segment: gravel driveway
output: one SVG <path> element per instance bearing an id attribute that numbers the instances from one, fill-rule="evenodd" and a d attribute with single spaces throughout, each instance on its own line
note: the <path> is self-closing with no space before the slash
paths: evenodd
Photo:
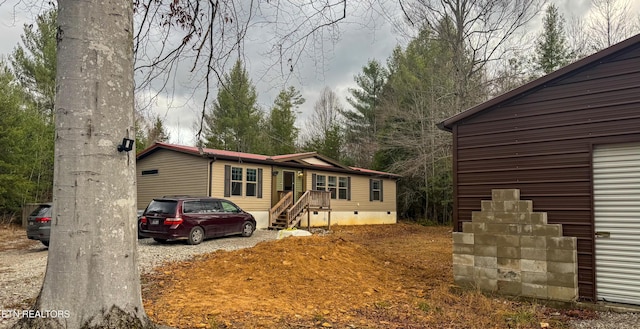
<path id="1" fill-rule="evenodd" d="M 47 249 L 40 242 L 35 242 L 27 248 L 0 252 L 0 310 L 26 309 L 29 305 L 21 302 L 36 297 L 42 284 L 47 260 Z M 188 259 L 196 255 L 207 253 L 217 250 L 233 250 L 251 247 L 262 241 L 275 240 L 278 231 L 256 230 L 250 238 L 240 237 L 229 237 L 207 240 L 196 246 L 187 245 L 183 240 L 165 244 L 158 244 L 152 239 L 144 239 L 138 240 L 138 247 L 139 269 L 141 273 L 148 272 L 165 262 Z M 14 322 L 10 319 L 0 317 L 0 328 L 7 328 Z"/>

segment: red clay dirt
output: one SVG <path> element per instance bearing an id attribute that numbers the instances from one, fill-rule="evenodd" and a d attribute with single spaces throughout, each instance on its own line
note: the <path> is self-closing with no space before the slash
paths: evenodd
<path id="1" fill-rule="evenodd" d="M 426 227 L 414 224 L 399 223 L 392 225 L 333 227 L 331 234 L 325 236 L 293 237 L 258 244 L 253 248 L 229 252 L 221 251 L 198 257 L 191 261 L 174 263 L 160 268 L 152 274 L 143 277 L 143 296 L 146 311 L 155 322 L 179 328 L 538 328 L 550 323 L 550 328 L 566 328 L 567 315 L 537 304 L 484 295 L 475 290 L 463 290 L 453 286 L 451 256 L 451 229 L 447 227 Z"/>

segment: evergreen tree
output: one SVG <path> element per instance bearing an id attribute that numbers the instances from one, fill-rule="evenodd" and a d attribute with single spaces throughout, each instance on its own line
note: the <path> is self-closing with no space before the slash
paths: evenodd
<path id="1" fill-rule="evenodd" d="M 553 4 L 548 5 L 544 19 L 544 28 L 536 43 L 536 47 L 535 62 L 537 70 L 545 74 L 548 74 L 568 64 L 573 56 L 569 50 L 564 32 L 564 18 L 558 11 L 557 7 Z"/>
<path id="2" fill-rule="evenodd" d="M 24 201 L 35 202 L 50 201 L 52 196 L 54 149 L 54 108 L 57 43 L 56 39 L 57 25 L 57 11 L 53 9 L 37 17 L 35 24 L 25 24 L 21 38 L 22 44 L 17 46 L 10 57 L 11 66 L 18 83 L 25 92 L 25 101 L 30 102 L 29 108 L 33 108 L 36 112 L 31 111 L 31 124 L 34 130 L 30 132 L 29 147 L 31 153 L 28 165 L 30 169 L 28 178 L 33 182 L 32 188 L 27 192 L 27 196 Z"/>
<path id="3" fill-rule="evenodd" d="M 57 42 L 56 37 L 57 29 L 56 25 L 57 17 L 57 12 L 55 9 L 42 14 L 37 17 L 35 27 L 33 24 L 25 25 L 21 38 L 23 45 L 18 45 L 11 57 L 11 62 L 14 73 L 20 83 L 26 90 L 43 114 L 52 119 L 54 108 Z"/>
<path id="4" fill-rule="evenodd" d="M 269 138 L 271 141 L 270 154 L 286 154 L 293 153 L 297 150 L 295 144 L 298 137 L 299 130 L 295 125 L 297 108 L 306 101 L 297 90 L 292 86 L 287 89 L 282 90 L 278 95 L 271 110 L 268 120 L 268 126 Z"/>
<path id="5" fill-rule="evenodd" d="M 355 81 L 359 88 L 350 88 L 349 91 L 352 96 L 347 98 L 347 102 L 353 107 L 353 110 L 341 110 L 340 112 L 345 120 L 345 148 L 348 152 L 348 156 L 353 159 L 356 165 L 363 167 L 370 167 L 372 163 L 374 153 L 378 150 L 376 138 L 379 122 L 379 115 L 377 112 L 382 92 L 388 76 L 388 71 L 377 60 L 371 60 L 362 68 L 363 72 L 355 76 Z"/>
<path id="6" fill-rule="evenodd" d="M 204 143 L 206 147 L 243 152 L 255 153 L 264 152 L 259 136 L 262 113 L 257 106 L 257 93 L 249 78 L 247 71 L 243 67 L 242 62 L 238 60 L 230 72 L 223 77 L 223 86 L 219 91 L 211 109 L 205 116 L 205 139 Z"/>
<path id="7" fill-rule="evenodd" d="M 4 62 L 0 62 L 0 145 L 2 145 L 2 152 L 0 152 L 0 216 L 16 213 L 25 201 L 30 199 L 29 193 L 35 185 L 29 176 L 31 167 L 33 146 L 31 138 L 38 128 L 36 120 L 32 120 L 34 116 L 30 107 L 24 107 L 27 97 L 17 85 L 15 79 Z"/>

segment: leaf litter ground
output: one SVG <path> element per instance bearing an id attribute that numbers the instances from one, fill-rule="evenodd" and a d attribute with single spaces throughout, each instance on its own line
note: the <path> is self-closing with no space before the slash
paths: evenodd
<path id="1" fill-rule="evenodd" d="M 477 291 L 459 289 L 453 285 L 451 231 L 450 227 L 426 227 L 415 224 L 400 223 L 391 225 L 351 226 L 333 226 L 331 234 L 321 236 L 295 237 L 261 243 L 252 248 L 234 251 L 221 251 L 199 256 L 189 261 L 168 264 L 143 277 L 143 298 L 146 311 L 153 320 L 159 323 L 179 328 L 497 328 L 542 328 L 567 328 L 569 318 L 592 317 L 593 312 L 572 310 L 568 312 L 554 309 L 535 303 L 481 294 Z"/>

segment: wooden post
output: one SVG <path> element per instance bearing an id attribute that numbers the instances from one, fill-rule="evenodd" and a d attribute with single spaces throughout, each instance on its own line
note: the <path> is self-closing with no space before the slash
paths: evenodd
<path id="1" fill-rule="evenodd" d="M 329 208 L 328 213 L 328 231 L 330 231 L 331 223 L 331 211 Z"/>
<path id="2" fill-rule="evenodd" d="M 307 211 L 308 223 L 308 229 L 310 232 L 310 216 L 311 214 L 310 209 L 311 208 L 307 207 Z"/>

